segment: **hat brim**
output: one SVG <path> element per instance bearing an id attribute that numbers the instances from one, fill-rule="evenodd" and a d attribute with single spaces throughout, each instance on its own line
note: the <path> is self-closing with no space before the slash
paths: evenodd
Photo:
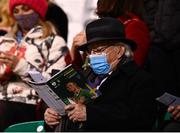
<path id="1" fill-rule="evenodd" d="M 78 49 L 78 50 L 82 51 L 86 51 L 88 46 L 94 43 L 103 42 L 110 41 L 115 42 L 118 43 L 116 42 L 121 42 L 126 44 L 129 45 L 133 52 L 134 51 L 135 51 L 137 47 L 137 44 L 133 41 L 128 39 L 114 38 L 94 38 L 96 39 L 92 39 L 86 43 L 81 45 Z"/>

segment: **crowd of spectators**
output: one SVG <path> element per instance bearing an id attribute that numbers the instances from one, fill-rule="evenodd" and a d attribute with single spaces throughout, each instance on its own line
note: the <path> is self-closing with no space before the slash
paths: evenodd
<path id="1" fill-rule="evenodd" d="M 40 120 L 44 120 L 46 131 L 141 131 L 180 131 L 180 103 L 166 106 L 156 100 L 160 96 L 165 93 L 169 93 L 178 97 L 180 96 L 180 72 L 179 68 L 180 64 L 178 60 L 180 56 L 179 33 L 180 25 L 179 18 L 180 2 L 173 0 L 87 0 L 84 1 L 64 0 L 1 0 L 0 3 L 0 131 L 4 131 L 10 125 L 22 122 Z M 38 71 L 47 79 L 53 75 L 53 70 L 60 71 L 63 69 L 71 63 L 82 75 L 89 75 L 94 78 L 91 82 L 94 88 L 102 94 L 89 103 L 83 102 L 74 102 L 65 106 L 66 115 L 63 116 L 53 109 L 48 107 L 31 86 L 27 82 L 32 79 L 28 73 L 30 71 Z M 164 119 L 167 114 L 171 114 L 168 120 Z M 79 96 L 78 88 L 73 94 Z M 96 79 L 101 79 L 99 83 L 95 85 Z M 74 89 L 71 84 L 67 89 Z M 83 93 L 83 88 L 80 89 Z"/>

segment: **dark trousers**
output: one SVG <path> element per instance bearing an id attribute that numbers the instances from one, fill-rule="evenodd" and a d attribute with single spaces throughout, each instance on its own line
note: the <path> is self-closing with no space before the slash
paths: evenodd
<path id="1" fill-rule="evenodd" d="M 180 132 L 180 121 L 170 120 L 171 121 L 167 121 L 162 128 L 162 130 L 160 131 L 167 132 Z"/>
<path id="2" fill-rule="evenodd" d="M 0 100 L 0 131 L 3 132 L 5 128 L 6 129 L 9 126 L 16 123 L 24 122 L 28 121 L 32 121 L 36 120 L 35 113 L 35 105 L 26 104 L 17 102 L 13 102 Z"/>

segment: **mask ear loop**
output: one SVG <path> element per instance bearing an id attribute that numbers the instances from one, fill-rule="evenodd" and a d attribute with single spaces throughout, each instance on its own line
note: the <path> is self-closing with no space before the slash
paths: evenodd
<path id="1" fill-rule="evenodd" d="M 89 66 L 89 59 L 87 55 L 86 58 L 82 67 L 85 71 Z"/>

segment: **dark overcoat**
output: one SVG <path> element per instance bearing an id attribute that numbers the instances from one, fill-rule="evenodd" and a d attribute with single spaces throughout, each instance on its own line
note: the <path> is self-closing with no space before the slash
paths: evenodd
<path id="1" fill-rule="evenodd" d="M 99 89 L 101 91 L 102 95 L 95 100 L 93 104 L 87 105 L 87 120 L 84 127 L 85 131 L 150 131 L 154 123 L 156 115 L 156 110 L 157 108 L 155 99 L 158 94 L 156 84 L 148 73 L 139 68 L 133 61 L 132 61 L 126 64 L 121 65 L 109 76 L 105 82 L 103 82 Z"/>

